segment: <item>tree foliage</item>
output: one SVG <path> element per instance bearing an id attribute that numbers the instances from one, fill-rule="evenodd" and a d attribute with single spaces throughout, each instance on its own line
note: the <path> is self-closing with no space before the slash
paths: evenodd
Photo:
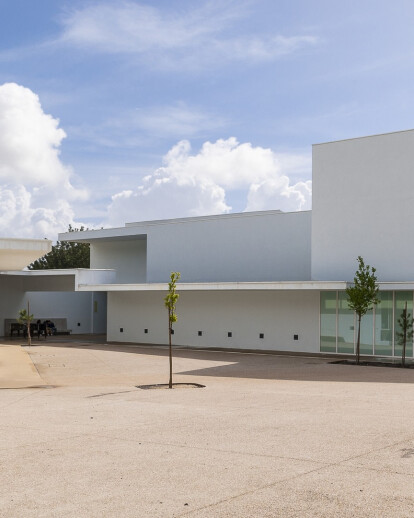
<path id="1" fill-rule="evenodd" d="M 56 245 L 52 246 L 52 251 L 35 261 L 28 266 L 29 270 L 50 269 L 90 268 L 90 247 L 89 243 L 65 242 L 57 241 Z M 68 230 L 70 232 L 78 232 L 86 230 L 82 225 L 80 228 L 72 228 L 70 224 Z"/>
<path id="2" fill-rule="evenodd" d="M 169 388 L 172 389 L 172 337 L 173 323 L 177 322 L 176 305 L 180 295 L 176 293 L 176 283 L 180 278 L 180 272 L 171 272 L 170 278 L 170 282 L 168 284 L 168 293 L 164 300 L 164 304 L 168 311 L 168 318 L 169 340 L 169 365 L 170 369 L 169 382 Z"/>
<path id="3" fill-rule="evenodd" d="M 346 288 L 346 292 L 348 297 L 348 304 L 350 309 L 354 310 L 358 318 L 358 332 L 356 352 L 356 363 L 359 364 L 360 356 L 360 336 L 361 318 L 379 302 L 379 288 L 376 275 L 375 276 L 376 269 L 365 264 L 362 257 L 358 255 L 358 269 L 355 274 L 353 285 Z"/>

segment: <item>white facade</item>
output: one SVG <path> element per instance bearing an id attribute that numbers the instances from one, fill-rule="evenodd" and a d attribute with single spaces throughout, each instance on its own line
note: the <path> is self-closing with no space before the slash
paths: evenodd
<path id="1" fill-rule="evenodd" d="M 174 344 L 203 347 L 222 347 L 269 350 L 294 350 L 298 352 L 319 352 L 318 291 L 309 290 L 311 247 L 311 212 L 285 213 L 278 211 L 257 212 L 137 223 L 129 223 L 123 228 L 59 235 L 60 240 L 70 239 L 91 242 L 91 268 L 115 268 L 115 277 L 110 284 L 79 284 L 77 290 L 108 291 L 108 313 L 107 336 L 110 341 L 153 343 L 167 343 L 166 315 L 163 300 L 171 271 L 181 271 L 180 319 L 175 331 Z"/>
<path id="2" fill-rule="evenodd" d="M 311 212 L 291 213 L 283 213 L 276 211 L 262 213 L 248 213 L 184 219 L 152 225 L 148 230 L 147 247 L 147 282 L 165 282 L 172 270 L 181 271 L 182 282 L 222 282 L 239 281 L 306 280 L 310 278 L 310 259 L 311 247 L 310 238 Z"/>
<path id="3" fill-rule="evenodd" d="M 360 255 L 377 269 L 379 280 L 395 282 L 381 284 L 381 303 L 364 320 L 362 349 L 365 354 L 398 355 L 397 320 L 406 302 L 412 311 L 414 290 L 412 262 L 414 246 L 406 232 L 414 212 L 411 194 L 414 190 L 414 130 L 317 145 L 313 149 L 313 212 L 286 213 L 272 211 L 135 223 L 128 223 L 123 228 L 64 234 L 59 239 L 91 242 L 91 266 L 95 268 L 114 268 L 115 274 L 110 283 L 78 283 L 77 291 L 108 292 L 107 339 L 117 342 L 167 343 L 166 315 L 163 303 L 170 271 L 181 272 L 179 311 L 180 317 L 175 327 L 174 344 L 198 347 L 222 347 L 303 352 L 353 353 L 355 338 L 355 320 L 347 305 L 345 290 L 347 283 L 352 281 L 357 265 L 356 258 Z"/>
<path id="4" fill-rule="evenodd" d="M 262 291 L 214 291 L 182 291 L 178 306 L 179 319 L 175 326 L 174 344 L 204 348 L 208 347 L 273 350 L 304 352 L 319 352 L 319 291 L 276 291 L 272 290 Z M 108 292 L 108 340 L 120 342 L 150 343 L 161 344 L 168 343 L 167 316 L 163 301 L 166 292 L 158 291 L 146 292 L 142 291 Z"/>
<path id="5" fill-rule="evenodd" d="M 411 198 L 414 191 L 414 130 L 317 145 L 313 146 L 313 212 L 286 213 L 271 211 L 132 223 L 119 228 L 61 234 L 58 239 L 91 243 L 91 268 L 98 269 L 55 280 L 60 289 L 81 292 L 72 295 L 92 295 L 79 314 L 74 315 L 74 322 L 81 322 L 97 295 L 108 293 L 107 336 L 112 342 L 167 343 L 167 317 L 163 302 L 171 270 L 180 272 L 178 313 L 180 318 L 175 326 L 174 343 L 182 346 L 288 351 L 306 353 L 353 353 L 355 340 L 355 319 L 347 304 L 345 289 L 354 276 L 359 255 L 376 268 L 381 282 L 381 303 L 364 318 L 361 348 L 363 354 L 393 356 L 401 354 L 398 343 L 398 317 L 405 305 L 412 311 L 414 306 L 413 244 L 407 230 L 414 215 L 414 205 Z M 39 279 L 20 279 L 22 290 L 42 290 Z M 104 319 L 97 325 L 87 323 L 90 329 L 101 329 Z M 407 356 L 413 356 L 413 348 L 410 343 Z M 40 305 L 42 295 L 37 294 Z"/>
<path id="6" fill-rule="evenodd" d="M 283 213 L 279 211 L 267 211 L 136 223 L 129 223 L 123 228 L 60 234 L 59 240 L 77 240 L 91 243 L 91 268 L 112 268 L 116 270 L 116 283 L 166 282 L 171 271 L 180 271 L 182 282 L 276 281 L 310 280 L 311 268 L 311 212 Z"/>
<path id="7" fill-rule="evenodd" d="M 410 236 L 411 225 L 414 220 L 414 130 L 321 144 L 313 146 L 312 270 L 312 278 L 316 280 L 352 280 L 357 266 L 356 259 L 360 254 L 367 263 L 376 267 L 379 279 L 385 281 L 410 281 L 414 279 L 414 241 Z"/>

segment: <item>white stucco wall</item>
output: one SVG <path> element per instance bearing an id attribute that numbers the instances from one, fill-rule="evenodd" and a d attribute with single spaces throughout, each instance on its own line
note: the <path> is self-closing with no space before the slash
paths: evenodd
<path id="1" fill-rule="evenodd" d="M 146 239 L 141 239 L 137 238 L 133 239 L 122 240 L 118 239 L 106 241 L 92 241 L 90 248 L 91 253 L 90 260 L 90 266 L 97 269 L 108 268 L 116 270 L 114 282 L 123 283 L 133 283 L 146 282 L 147 273 L 146 272 Z"/>
<path id="2" fill-rule="evenodd" d="M 152 226 L 148 231 L 147 254 L 147 282 L 164 282 L 168 280 L 171 271 L 179 271 L 183 282 L 257 281 L 286 280 L 310 280 L 310 246 L 311 212 L 283 213 L 268 213 L 248 213 L 226 217 L 214 217 L 184 220 Z"/>
<path id="3" fill-rule="evenodd" d="M 177 306 L 178 322 L 174 325 L 173 344 L 199 347 L 220 347 L 305 352 L 319 352 L 319 291 L 298 291 L 248 292 L 182 292 Z M 168 316 L 163 302 L 164 292 L 109 292 L 108 297 L 108 340 L 112 341 L 163 344 L 168 344 Z M 294 334 L 299 334 L 299 340 L 292 339 Z M 227 337 L 228 330 L 234 334 L 231 338 Z M 264 339 L 259 339 L 259 333 L 264 333 Z M 198 330 L 203 332 L 203 336 L 198 336 Z M 145 328 L 149 331 L 146 335 Z"/>
<path id="4" fill-rule="evenodd" d="M 117 272 L 115 283 L 167 282 L 172 271 L 180 271 L 183 282 L 258 281 L 269 281 L 310 280 L 311 270 L 311 212 L 282 213 L 278 211 L 256 212 L 133 223 L 127 223 L 125 227 L 82 232 L 77 240 L 91 243 L 91 268 L 114 268 Z M 59 234 L 59 240 L 74 240 L 73 233 Z"/>
<path id="5" fill-rule="evenodd" d="M 414 280 L 414 241 L 410 236 L 411 225 L 414 218 L 414 130 L 317 145 L 313 146 L 313 200 L 312 223 L 312 280 L 352 280 L 357 266 L 356 257 L 361 254 L 367 263 L 377 268 L 378 279 L 385 281 Z"/>
<path id="6" fill-rule="evenodd" d="M 4 320 L 10 318 L 17 318 L 19 310 L 25 307 L 24 294 L 22 287 L 22 278 L 13 278 L 0 276 L 0 294 L 1 292 L 0 301 L 0 336 L 4 336 Z"/>

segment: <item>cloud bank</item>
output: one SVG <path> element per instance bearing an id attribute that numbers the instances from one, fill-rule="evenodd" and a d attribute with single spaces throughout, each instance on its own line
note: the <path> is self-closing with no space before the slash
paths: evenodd
<path id="1" fill-rule="evenodd" d="M 73 223 L 74 214 L 71 205 L 72 201 L 86 198 L 86 191 L 74 188 L 70 181 L 71 170 L 60 161 L 59 149 L 66 134 L 59 126 L 59 121 L 43 112 L 38 96 L 29 89 L 14 83 L 7 83 L 0 86 L 0 234 L 5 236 L 28 237 L 42 237 L 55 236 L 58 232 L 66 229 L 69 223 Z"/>
<path id="2" fill-rule="evenodd" d="M 226 198 L 231 193 L 237 192 L 246 199 L 245 210 L 280 209 L 284 211 L 309 210 L 311 203 L 311 182 L 298 182 L 293 184 L 283 172 L 290 167 L 304 167 L 304 156 L 292 154 L 278 154 L 271 150 L 246 143 L 239 143 L 235 137 L 211 142 L 205 142 L 197 152 L 193 152 L 189 140 L 183 140 L 174 145 L 164 157 L 162 166 L 143 179 L 138 187 L 113 194 L 102 226 L 119 226 L 128 221 L 133 221 L 227 213 L 233 210 Z M 14 83 L 7 83 L 0 86 L 0 235 L 14 237 L 56 237 L 57 233 L 66 230 L 69 224 L 77 225 L 73 207 L 76 202 L 85 201 L 88 193 L 72 186 L 72 170 L 61 161 L 59 153 L 65 133 L 59 126 L 59 121 L 43 111 L 38 96 L 29 89 Z"/>
<path id="3" fill-rule="evenodd" d="M 122 225 L 127 221 L 134 221 L 214 214 L 230 212 L 231 208 L 226 201 L 226 192 L 234 190 L 247 191 L 246 211 L 278 209 L 286 211 L 308 210 L 311 206 L 311 181 L 301 182 L 291 185 L 289 178 L 282 173 L 281 162 L 276 153 L 269 149 L 254 147 L 249 143 L 239 143 L 236 138 L 232 137 L 226 140 L 220 139 L 213 143 L 209 142 L 204 143 L 199 152 L 192 155 L 190 142 L 185 139 L 173 147 L 165 156 L 163 166 L 144 178 L 142 183 L 136 190 L 126 190 L 115 194 L 109 207 L 107 225 Z"/>

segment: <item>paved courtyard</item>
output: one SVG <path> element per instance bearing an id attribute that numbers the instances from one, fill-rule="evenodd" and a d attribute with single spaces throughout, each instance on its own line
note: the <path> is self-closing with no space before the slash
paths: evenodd
<path id="1" fill-rule="evenodd" d="M 176 382 L 198 382 L 207 387 L 169 390 L 140 390 L 135 385 L 168 382 L 168 356 L 165 348 L 115 346 L 76 339 L 72 341 L 38 342 L 32 347 L 19 347 L 16 340 L 0 347 L 0 440 L 1 458 L 0 517 L 46 517 L 161 517 L 217 518 L 224 517 L 287 518 L 414 517 L 414 370 L 332 365 L 327 359 L 185 350 L 175 351 L 174 369 Z"/>

